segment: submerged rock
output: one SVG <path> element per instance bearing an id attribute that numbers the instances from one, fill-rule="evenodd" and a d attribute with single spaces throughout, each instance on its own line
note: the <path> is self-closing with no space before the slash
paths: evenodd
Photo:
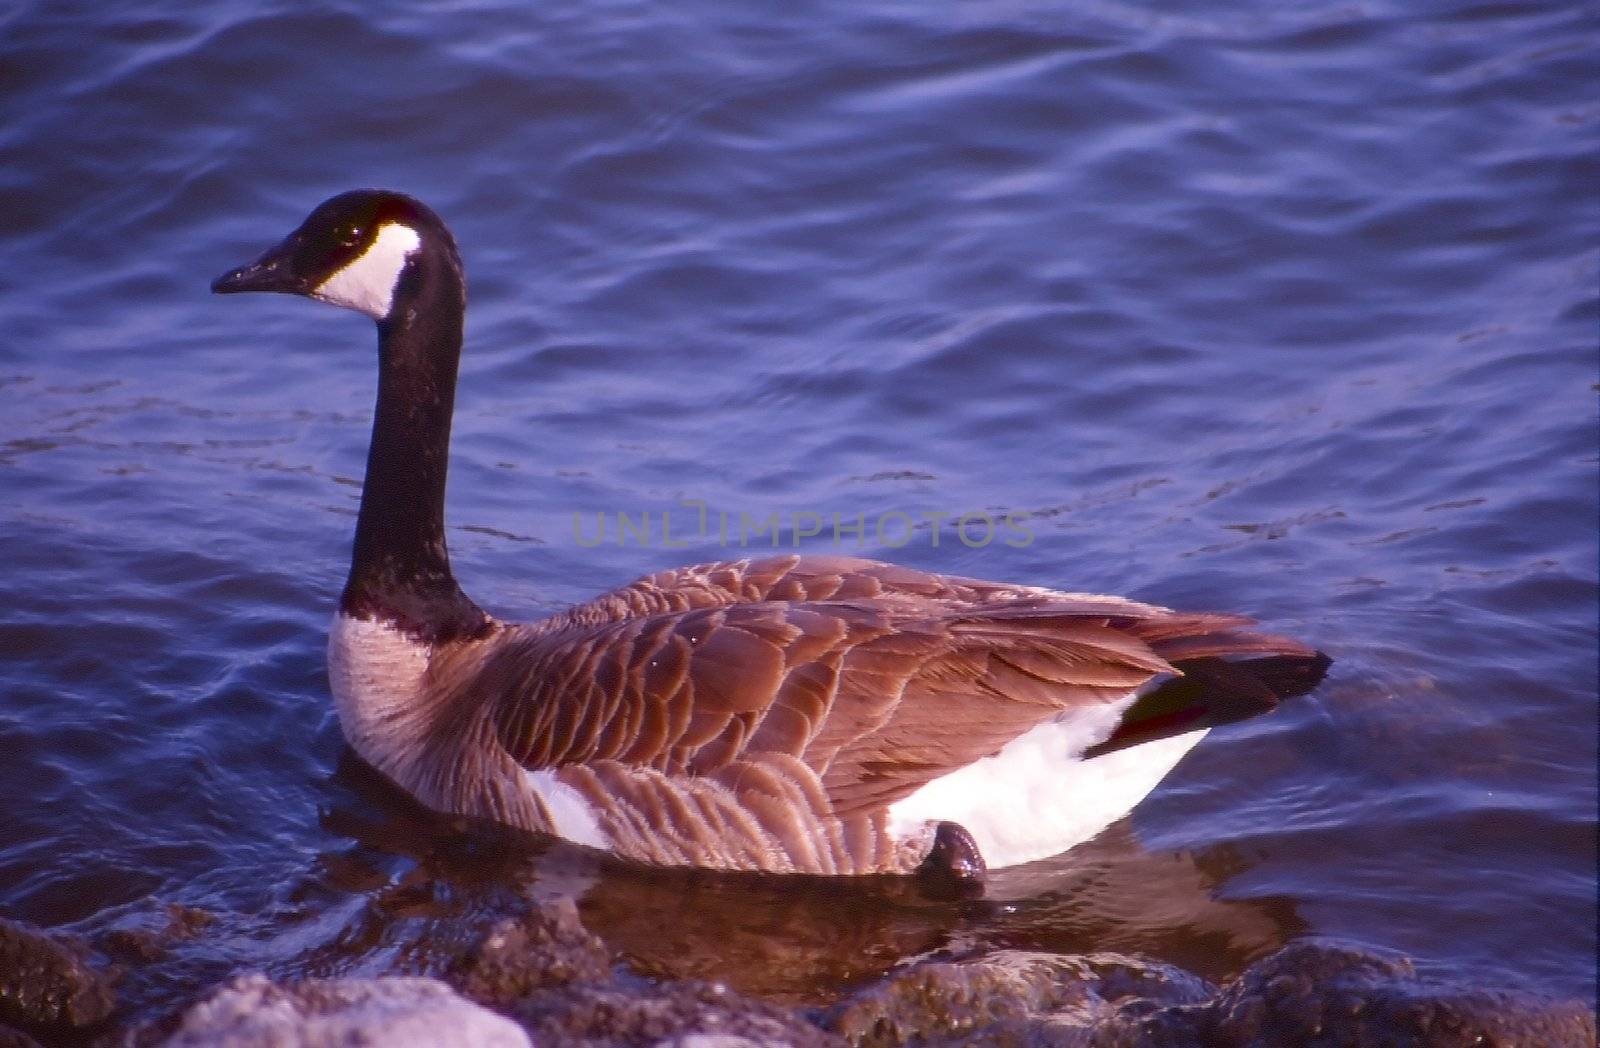
<path id="1" fill-rule="evenodd" d="M 1208 983 L 1178 969 L 1110 954 L 1068 956 L 1007 950 L 972 960 L 925 962 L 895 974 L 826 1012 L 822 1024 L 853 1044 L 875 1048 L 903 1045 L 1085 1045 L 1095 1027 L 1116 1015 L 1119 1002 L 1132 997 L 1145 1006 L 1189 1003 L 1208 999 L 1213 990 Z"/>
<path id="2" fill-rule="evenodd" d="M 170 1048 L 327 1048 L 357 1044 L 442 1045 L 680 1048 L 765 1048 L 769 1046 L 889 1048 L 905 1045 L 945 1048 L 1131 1048 L 1317 1046 L 1558 1046 L 1594 1044 L 1595 1020 L 1588 1006 L 1425 981 L 1405 959 L 1328 942 L 1300 941 L 1266 957 L 1221 988 L 1170 965 L 1109 953 L 1069 955 L 1003 950 L 972 958 L 922 961 L 883 977 L 828 1008 L 803 1011 L 743 995 L 717 982 L 654 980 L 629 972 L 584 925 L 572 903 L 557 901 L 494 922 L 468 949 L 432 947 L 407 952 L 408 963 L 445 979 L 395 977 L 276 984 L 261 976 L 241 978 L 189 1010 L 167 1043 Z M 140 1044 L 161 1038 L 151 1027 Z"/>
<path id="3" fill-rule="evenodd" d="M 115 1004 L 113 976 L 90 965 L 88 947 L 75 937 L 51 933 L 16 921 L 0 918 L 0 1022 L 34 1030 L 90 1027 L 109 1016 Z"/>
<path id="4" fill-rule="evenodd" d="M 528 1029 L 536 1044 L 569 1048 L 610 1048 L 614 1046 L 677 1046 L 691 1048 L 834 1048 L 843 1043 L 785 1008 L 741 996 L 717 984 L 685 982 L 657 984 L 640 981 L 619 981 L 602 985 L 577 985 L 535 993 L 514 1005 L 509 1012 Z"/>
<path id="5" fill-rule="evenodd" d="M 840 1043 L 787 1009 L 743 997 L 718 985 L 694 982 L 661 983 L 630 976 L 618 976 L 606 946 L 583 926 L 574 905 L 564 899 L 495 923 L 473 948 L 449 965 L 444 977 L 468 998 L 505 1011 L 522 1023 L 538 1045 L 680 1045 L 684 1048 L 747 1048 L 751 1046 L 820 1046 Z"/>
<path id="6" fill-rule="evenodd" d="M 603 943 L 583 927 L 575 906 L 568 900 L 560 900 L 515 918 L 505 918 L 495 924 L 470 952 L 454 961 L 445 979 L 472 1000 L 495 1007 L 515 1002 L 538 990 L 580 982 L 600 982 L 611 978 L 610 953 Z"/>
<path id="7" fill-rule="evenodd" d="M 342 1048 L 377 1044 L 398 1048 L 530 1048 L 529 1038 L 515 1023 L 465 999 L 436 979 L 394 976 L 371 979 L 312 980 L 280 986 L 260 974 L 238 978 L 210 997 L 189 1009 L 175 1034 L 165 1042 L 167 1048 Z"/>
<path id="8" fill-rule="evenodd" d="M 1241 1048 L 1285 1044 L 1315 1046 L 1424 1046 L 1450 1048 L 1458 1046 L 1539 1045 L 1545 1048 L 1595 1045 L 1595 1016 L 1584 1005 L 1510 993 L 1463 989 L 1420 980 L 1409 961 L 1348 946 L 1312 940 L 1291 944 L 1252 966 L 1212 1001 L 1196 1007 L 1164 1009 L 1140 1017 L 1125 1015 L 1102 1031 L 1095 1044 L 1138 1045 L 1184 1045 L 1198 1043 Z"/>
<path id="9" fill-rule="evenodd" d="M 130 965 L 148 964 L 164 959 L 173 944 L 191 940 L 215 922 L 214 916 L 204 910 L 175 903 L 166 903 L 153 913 L 141 914 L 139 918 L 129 924 L 104 930 L 95 939 L 95 947 L 115 960 Z"/>
<path id="10" fill-rule="evenodd" d="M 1005 951 L 974 960 L 920 963 L 854 996 L 823 1015 L 823 1025 L 862 1048 L 1004 1045 L 1086 1048 L 1175 1048 L 1202 1044 L 1224 1048 L 1411 1046 L 1491 1048 L 1496 1045 L 1593 1046 L 1596 1020 L 1586 1006 L 1506 993 L 1464 990 L 1419 980 L 1409 962 L 1345 946 L 1310 941 L 1293 944 L 1262 960 L 1219 992 L 1192 975 L 1170 967 L 1107 954 L 1073 957 Z"/>

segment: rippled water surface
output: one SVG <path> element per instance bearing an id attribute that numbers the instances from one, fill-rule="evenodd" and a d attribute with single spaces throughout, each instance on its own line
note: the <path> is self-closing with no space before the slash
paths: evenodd
<path id="1" fill-rule="evenodd" d="M 401 969 L 416 935 L 449 938 L 517 892 L 577 896 L 586 921 L 645 972 L 714 977 L 781 1000 L 820 1001 L 907 958 L 998 944 L 1143 953 L 1221 979 L 1292 938 L 1314 934 L 1406 952 L 1426 970 L 1477 984 L 1586 996 L 1594 991 L 1596 640 L 1597 22 L 1577 4 L 1285 5 L 801 3 L 751 6 L 687 3 L 254 5 L 25 3 L 0 17 L 0 914 L 90 932 L 157 922 L 167 902 L 204 908 L 216 919 L 166 963 L 133 975 L 123 992 L 134 1016 L 239 968 L 288 974 Z M 470 593 L 501 616 L 532 618 L 656 568 L 725 556 L 716 514 L 864 516 L 866 534 L 806 538 L 925 568 L 1247 612 L 1336 656 L 1329 683 L 1269 718 L 1214 733 L 1130 819 L 1076 853 L 999 876 L 991 905 L 951 910 L 881 889 L 616 869 L 567 849 L 489 849 L 392 795 L 342 750 L 324 679 L 324 629 L 345 570 L 376 379 L 370 323 L 286 298 L 212 299 L 208 279 L 273 242 L 327 194 L 358 185 L 389 185 L 428 199 L 457 231 L 472 282 L 448 512 L 456 567 Z M 894 514 L 1020 514 L 1032 541 L 964 544 L 949 523 L 904 535 Z M 654 519 L 652 540 L 589 546 L 597 513 Z M 711 534 L 693 536 L 686 499 L 706 504 Z"/>

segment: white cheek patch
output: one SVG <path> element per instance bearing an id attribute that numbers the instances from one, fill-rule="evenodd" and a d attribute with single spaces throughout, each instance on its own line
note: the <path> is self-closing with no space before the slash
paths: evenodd
<path id="1" fill-rule="evenodd" d="M 312 297 L 362 313 L 376 320 L 385 318 L 392 308 L 394 291 L 407 260 L 420 246 L 422 240 L 416 231 L 405 225 L 388 223 L 382 226 L 366 251 L 330 276 L 312 292 Z"/>

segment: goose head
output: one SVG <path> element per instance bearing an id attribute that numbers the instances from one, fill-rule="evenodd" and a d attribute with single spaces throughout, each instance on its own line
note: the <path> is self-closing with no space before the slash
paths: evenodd
<path id="1" fill-rule="evenodd" d="M 382 322 L 389 319 L 404 296 L 403 287 L 408 278 L 421 279 L 427 269 L 443 266 L 456 283 L 460 282 L 460 261 L 452 236 L 437 215 L 420 201 L 393 191 L 368 189 L 345 192 L 324 201 L 289 235 L 252 262 L 221 275 L 211 285 L 215 293 L 268 292 L 296 294 L 348 308 Z"/>

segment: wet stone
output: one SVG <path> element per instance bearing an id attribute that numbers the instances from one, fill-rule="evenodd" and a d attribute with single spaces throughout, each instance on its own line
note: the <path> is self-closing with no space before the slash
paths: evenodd
<path id="1" fill-rule="evenodd" d="M 133 965 L 154 963 L 166 957 L 172 945 L 192 939 L 214 922 L 215 918 L 207 911 L 174 903 L 167 903 L 155 914 L 145 915 L 130 925 L 108 929 L 95 938 L 95 947 L 118 962 Z"/>
<path id="2" fill-rule="evenodd" d="M 1344 946 L 1313 941 L 1293 944 L 1259 962 L 1220 991 L 1180 969 L 1110 954 L 1067 956 L 1004 951 L 973 960 L 920 963 L 861 992 L 825 1013 L 822 1024 L 850 1043 L 868 1048 L 1005 1045 L 1071 1048 L 1177 1048 L 1202 1044 L 1222 1048 L 1271 1048 L 1282 1045 L 1328 1048 L 1548 1046 L 1592 1046 L 1595 1042 L 1595 1016 L 1585 1005 L 1502 992 L 1466 990 L 1419 980 L 1408 961 Z"/>
<path id="3" fill-rule="evenodd" d="M 291 984 L 276 984 L 260 974 L 238 978 L 186 1012 L 177 1031 L 165 1043 L 166 1048 L 341 1048 L 380 1044 L 390 1048 L 530 1048 L 528 1037 L 515 1023 L 459 996 L 446 985 L 434 979 L 394 976 L 371 979 L 308 980 Z"/>
<path id="4" fill-rule="evenodd" d="M 974 960 L 922 963 L 889 978 L 826 1012 L 822 1024 L 852 1043 L 877 1048 L 909 1044 L 966 1045 L 1082 1045 L 1096 1025 L 1115 1014 L 1119 1001 L 1135 993 L 1142 1005 L 1187 1003 L 1208 998 L 1211 988 L 1204 981 L 1178 969 L 1108 954 L 1065 956 L 1017 951 L 1003 951 Z"/>
<path id="5" fill-rule="evenodd" d="M 841 1043 L 787 1009 L 740 996 L 718 985 L 694 982 L 664 983 L 617 973 L 606 945 L 584 928 L 573 903 L 561 900 L 495 923 L 471 950 L 448 965 L 443 977 L 467 997 L 513 1016 L 540 1045 L 677 1045 L 683 1048 L 743 1048 L 772 1045 L 821 1046 Z"/>
<path id="6" fill-rule="evenodd" d="M 686 982 L 663 984 L 631 980 L 602 985 L 581 985 L 537 992 L 511 1008 L 509 1013 L 524 1025 L 538 1045 L 558 1045 L 568 1048 L 609 1048 L 613 1046 L 677 1046 L 685 1048 L 840 1048 L 843 1043 L 785 1008 L 741 996 L 717 984 Z"/>
<path id="7" fill-rule="evenodd" d="M 537 990 L 580 982 L 598 982 L 610 979 L 610 953 L 601 941 L 584 928 L 571 901 L 549 903 L 520 917 L 498 920 L 469 953 L 453 962 L 444 978 L 468 998 L 491 1006 L 512 1003 Z"/>
<path id="8" fill-rule="evenodd" d="M 1593 1045 L 1595 1019 L 1586 1006 L 1500 992 L 1462 988 L 1421 980 L 1406 959 L 1317 940 L 1295 943 L 1266 958 L 1220 989 L 1174 966 L 1111 953 L 1069 955 L 1003 950 L 967 959 L 923 961 L 884 977 L 825 1009 L 798 1010 L 739 994 L 718 983 L 656 980 L 630 973 L 582 923 L 574 905 L 558 901 L 495 922 L 464 952 L 414 957 L 449 982 L 409 977 L 274 984 L 259 976 L 236 982 L 186 1013 L 169 1046 L 452 1044 L 746 1048 L 770 1045 L 959 1048 L 993 1045 L 1044 1048 L 1175 1048 L 1179 1046 L 1400 1046 Z M 474 1031 L 465 1041 L 439 1040 L 438 1029 Z M 161 1040 L 153 1031 L 139 1045 Z"/>
<path id="9" fill-rule="evenodd" d="M 50 932 L 0 917 L 0 1021 L 32 1031 L 90 1027 L 106 1018 L 115 1006 L 114 976 L 89 964 L 90 949 L 78 938 Z"/>
<path id="10" fill-rule="evenodd" d="M 1595 1015 L 1582 1003 L 1553 1001 L 1515 993 L 1464 989 L 1420 980 L 1407 960 L 1337 944 L 1306 940 L 1288 946 L 1257 963 L 1212 1000 L 1201 1005 L 1169 1008 L 1139 1015 L 1127 1010 L 1097 1030 L 1094 1045 L 1172 1046 L 1202 1043 L 1233 1048 L 1294 1044 L 1310 1048 L 1404 1046 L 1451 1048 L 1536 1045 L 1554 1048 L 1595 1044 Z"/>

